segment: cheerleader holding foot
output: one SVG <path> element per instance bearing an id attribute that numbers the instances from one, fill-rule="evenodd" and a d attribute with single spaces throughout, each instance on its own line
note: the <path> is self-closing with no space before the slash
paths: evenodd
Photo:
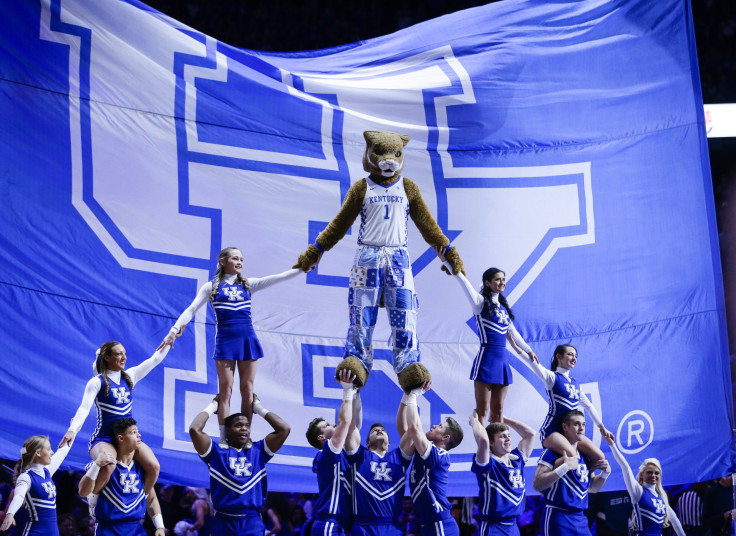
<path id="1" fill-rule="evenodd" d="M 63 461 L 71 448 L 71 442 L 60 448 L 54 453 L 51 447 L 48 436 L 37 435 L 29 438 L 25 441 L 21 453 L 21 457 L 16 464 L 14 476 L 15 485 L 13 499 L 8 507 L 6 516 L 0 527 L 0 532 L 5 532 L 15 523 L 14 516 L 25 503 L 29 519 L 21 533 L 25 536 L 58 536 L 56 508 L 56 490 L 52 477 Z"/>
<path id="2" fill-rule="evenodd" d="M 243 256 L 240 250 L 233 247 L 222 249 L 218 256 L 218 264 L 214 280 L 206 283 L 200 288 L 196 297 L 189 307 L 183 312 L 162 343 L 162 347 L 173 346 L 175 338 L 180 335 L 183 328 L 206 302 L 210 302 L 215 312 L 217 327 L 214 356 L 218 376 L 219 404 L 218 418 L 221 444 L 226 441 L 224 420 L 230 415 L 230 402 L 234 381 L 234 374 L 237 367 L 240 379 L 241 411 L 250 423 L 252 419 L 253 393 L 258 359 L 264 356 L 263 351 L 254 329 L 251 314 L 251 295 L 274 284 L 294 277 L 303 272 L 299 269 L 293 269 L 274 275 L 258 278 L 246 279 L 241 273 L 243 266 Z"/>
<path id="3" fill-rule="evenodd" d="M 82 402 L 71 422 L 69 429 L 61 440 L 58 449 L 70 445 L 81 428 L 89 413 L 93 402 L 97 408 L 97 426 L 89 442 L 89 451 L 92 459 L 96 460 L 103 451 L 115 460 L 116 450 L 113 444 L 113 426 L 116 420 L 132 416 L 132 393 L 134 386 L 162 361 L 170 349 L 161 345 L 152 356 L 139 365 L 125 370 L 127 359 L 126 351 L 122 344 L 116 341 L 108 341 L 99 348 L 94 365 L 95 376 L 89 380 L 85 388 Z M 146 444 L 141 444 L 135 455 L 135 460 L 145 471 L 144 490 L 147 497 L 159 476 L 160 466 L 153 452 Z M 98 479 L 103 487 L 106 484 L 115 465 L 105 465 L 101 470 Z M 92 512 L 96 503 L 97 495 L 93 494 L 87 498 Z"/>
<path id="4" fill-rule="evenodd" d="M 625 484 L 633 506 L 632 518 L 634 534 L 645 536 L 661 536 L 663 527 L 671 525 L 677 536 L 685 536 L 685 533 L 677 516 L 669 504 L 667 495 L 662 486 L 661 480 L 662 470 L 659 461 L 655 458 L 646 458 L 639 468 L 638 477 L 635 477 L 626 460 L 615 444 L 613 437 L 606 437 L 606 441 L 609 445 L 614 456 L 622 471 Z"/>
<path id="5" fill-rule="evenodd" d="M 455 276 L 467 296 L 476 320 L 481 346 L 473 362 L 470 377 L 474 382 L 477 419 L 485 425 L 487 416 L 489 422 L 502 422 L 503 408 L 505 399 L 513 379 L 507 356 L 506 346 L 507 340 L 518 354 L 524 352 L 533 360 L 538 362 L 538 358 L 513 325 L 514 316 L 508 303 L 502 293 L 505 288 L 505 273 L 498 268 L 490 268 L 484 272 L 482 289 L 479 293 L 463 274 L 459 273 Z M 445 258 L 446 247 L 434 247 L 435 251 L 445 267 L 451 273 L 450 265 Z"/>
<path id="6" fill-rule="evenodd" d="M 570 375 L 577 362 L 577 349 L 571 345 L 559 345 L 555 350 L 550 370 L 541 365 L 538 360 L 530 358 L 529 362 L 533 371 L 543 382 L 549 395 L 549 408 L 547 416 L 540 430 L 540 437 L 543 447 L 552 451 L 559 455 L 576 456 L 576 451 L 562 433 L 562 417 L 571 410 L 578 410 L 581 405 L 588 413 L 593 421 L 598 427 L 602 436 L 606 441 L 614 437 L 605 427 L 595 407 L 581 390 L 577 381 Z M 582 453 L 593 463 L 605 459 L 603 453 L 589 438 L 585 437 L 577 443 L 577 449 Z"/>

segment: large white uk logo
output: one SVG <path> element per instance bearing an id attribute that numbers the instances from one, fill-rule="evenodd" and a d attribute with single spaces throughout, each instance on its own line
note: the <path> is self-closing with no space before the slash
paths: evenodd
<path id="1" fill-rule="evenodd" d="M 493 157 L 473 164 L 454 153 L 452 116 L 455 110 L 479 105 L 469 73 L 450 45 L 364 63 L 368 66 L 320 74 L 308 63 L 272 61 L 219 47 L 213 39 L 175 28 L 128 3 L 111 3 L 102 14 L 81 0 L 42 0 L 41 38 L 69 45 L 69 68 L 72 204 L 113 257 L 125 268 L 176 277 L 199 286 L 209 279 L 220 247 L 242 244 L 248 269 L 261 276 L 289 266 L 338 211 L 349 184 L 362 177 L 363 131 L 377 128 L 411 134 L 406 156 L 406 174 L 416 182 L 440 226 L 461 253 L 466 266 L 486 267 L 488 250 L 503 261 L 509 284 L 506 296 L 512 305 L 529 288 L 558 250 L 595 242 L 591 162 L 570 162 L 533 166 L 494 165 Z M 317 270 L 289 288 L 272 287 L 268 299 L 258 302 L 254 317 L 264 319 L 259 336 L 270 359 L 302 359 L 302 374 L 279 376 L 267 367 L 259 367 L 258 384 L 286 395 L 268 406 L 305 427 L 316 411 L 335 411 L 319 401 L 337 398 L 320 373 L 335 357 L 311 359 L 325 350 L 325 338 L 337 349 L 347 326 L 344 288 L 355 247 L 349 236 L 326 254 Z M 211 397 L 214 368 L 208 377 L 206 308 L 199 309 L 185 335 L 194 338 L 194 365 L 186 369 L 166 367 L 164 379 L 163 447 L 192 451 L 186 431 L 189 422 Z M 439 286 L 444 273 L 424 269 L 436 258 L 414 229 L 410 235 L 415 279 Z M 307 466 L 313 454 L 297 433 L 286 442 L 294 451 L 273 461 Z M 449 389 L 438 382 L 426 414 L 455 414 Z M 90 40 L 90 32 L 103 32 L 112 19 L 120 40 Z M 299 314 L 299 304 L 327 303 L 318 317 Z M 455 293 L 437 310 L 467 307 L 461 294 Z M 158 28 L 161 39 L 149 40 L 140 26 Z M 431 344 L 422 344 L 424 360 L 431 363 L 435 350 Z M 137 50 L 133 55 L 116 49 L 121 39 Z M 85 13 L 72 24 L 62 19 L 65 13 Z M 194 296 L 181 294 L 177 299 L 182 310 Z M 434 313 L 424 304 L 422 323 Z M 127 76 L 114 78 L 110 65 Z M 488 232 L 491 225 L 501 225 L 499 232 Z M 51 2 L 65 9 L 52 11 Z M 320 349 L 307 355 L 306 347 Z"/>

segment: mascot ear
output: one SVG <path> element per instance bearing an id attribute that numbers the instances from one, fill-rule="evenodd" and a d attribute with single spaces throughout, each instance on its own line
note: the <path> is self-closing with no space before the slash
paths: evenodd
<path id="1" fill-rule="evenodd" d="M 403 147 L 404 145 L 405 147 L 410 140 L 410 136 L 402 134 L 403 135 L 399 135 L 403 143 Z"/>
<path id="2" fill-rule="evenodd" d="M 376 138 L 380 133 L 380 131 L 364 131 L 363 133 L 365 141 L 369 144 L 369 145 L 373 143 Z"/>

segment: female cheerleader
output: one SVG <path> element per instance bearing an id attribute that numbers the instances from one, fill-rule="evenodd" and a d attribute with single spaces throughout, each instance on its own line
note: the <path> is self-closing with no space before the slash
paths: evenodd
<path id="1" fill-rule="evenodd" d="M 455 276 L 461 285 L 469 301 L 476 320 L 481 346 L 473 362 L 470 379 L 474 381 L 476 409 L 479 422 L 484 423 L 490 407 L 489 422 L 502 422 L 503 406 L 512 378 L 511 369 L 507 359 L 506 344 L 507 340 L 516 352 L 521 354 L 522 350 L 533 360 L 538 362 L 538 358 L 513 325 L 514 316 L 511 309 L 502 293 L 505 288 L 505 273 L 498 268 L 490 268 L 483 273 L 483 284 L 480 292 L 475 290 L 464 274 L 460 273 Z M 435 247 L 438 256 L 451 274 L 450 266 L 445 257 L 446 248 Z"/>
<path id="2" fill-rule="evenodd" d="M 116 341 L 108 341 L 99 348 L 93 368 L 96 375 L 91 378 L 86 385 L 82 401 L 66 433 L 59 444 L 59 449 L 71 443 L 81 428 L 89 413 L 93 402 L 97 408 L 97 426 L 89 442 L 89 451 L 92 459 L 96 460 L 101 452 L 107 452 L 114 460 L 117 455 L 112 442 L 112 429 L 114 421 L 126 417 L 132 417 L 132 391 L 135 385 L 163 360 L 170 349 L 162 346 L 149 358 L 139 365 L 124 371 L 127 360 L 126 351 L 122 344 Z M 146 444 L 142 444 L 134 456 L 145 472 L 144 490 L 147 497 L 158 477 L 160 466 L 152 450 Z M 106 484 L 115 465 L 107 465 L 101 469 L 98 479 Z M 88 497 L 92 510 L 96 502 L 96 495 Z"/>
<path id="3" fill-rule="evenodd" d="M 257 362 L 264 354 L 254 329 L 251 316 L 251 295 L 278 282 L 292 278 L 301 273 L 302 269 L 293 269 L 274 275 L 258 278 L 247 279 L 241 275 L 243 264 L 243 256 L 239 248 L 229 247 L 222 250 L 218 256 L 218 264 L 214 280 L 206 283 L 200 288 L 196 297 L 189 307 L 182 313 L 162 343 L 162 347 L 173 346 L 175 338 L 180 335 L 183 328 L 193 317 L 196 312 L 208 301 L 212 304 L 216 316 L 217 328 L 214 356 L 217 370 L 219 397 L 218 421 L 220 426 L 220 441 L 225 441 L 225 431 L 224 420 L 230 413 L 230 402 L 234 380 L 236 364 L 240 378 L 241 412 L 251 421 L 252 417 L 253 387 L 256 374 Z"/>
<path id="4" fill-rule="evenodd" d="M 635 477 L 626 460 L 618 449 L 612 437 L 605 437 L 611 449 L 615 458 L 622 470 L 624 481 L 634 509 L 632 513 L 632 528 L 635 534 L 649 536 L 662 536 L 662 528 L 671 524 L 673 529 L 677 536 L 686 536 L 681 523 L 669 504 L 667 495 L 662 486 L 661 481 L 662 468 L 657 458 L 646 458 L 639 468 L 638 477 Z"/>
<path id="5" fill-rule="evenodd" d="M 544 447 L 553 451 L 559 455 L 576 456 L 576 451 L 561 432 L 562 416 L 569 411 L 578 409 L 581 404 L 599 428 L 601 434 L 606 441 L 614 436 L 604 426 L 594 406 L 581 390 L 577 381 L 569 375 L 577 362 L 577 349 L 571 345 L 559 345 L 555 350 L 550 370 L 541 365 L 538 361 L 530 357 L 531 368 L 544 383 L 549 397 L 549 408 L 548 413 L 540 431 L 540 438 Z M 604 453 L 586 436 L 577 446 L 581 453 L 593 462 L 605 459 Z"/>
<path id="6" fill-rule="evenodd" d="M 56 490 L 52 477 L 63 461 L 71 448 L 71 442 L 60 448 L 54 453 L 51 447 L 48 436 L 36 435 L 27 439 L 20 451 L 21 457 L 16 464 L 14 475 L 15 486 L 13 498 L 8 507 L 6 516 L 0 527 L 0 532 L 6 531 L 15 524 L 14 517 L 22 505 L 26 507 L 29 518 L 21 534 L 28 536 L 58 536 L 56 508 Z"/>

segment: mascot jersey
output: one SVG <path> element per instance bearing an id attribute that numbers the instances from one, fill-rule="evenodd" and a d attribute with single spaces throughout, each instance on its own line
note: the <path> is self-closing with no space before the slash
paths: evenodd
<path id="1" fill-rule="evenodd" d="M 578 469 L 567 472 L 563 477 L 541 492 L 545 499 L 545 506 L 560 509 L 567 512 L 583 512 L 588 506 L 588 489 L 590 485 L 590 476 L 586 460 L 579 451 L 577 455 Z M 538 464 L 553 470 L 555 462 L 559 456 L 552 451 L 547 449 L 543 453 L 539 460 Z"/>
<path id="2" fill-rule="evenodd" d="M 144 518 L 146 513 L 146 500 L 143 485 L 143 473 L 139 464 L 133 460 L 128 467 L 118 460 L 108 482 L 102 490 L 95 508 L 95 517 L 101 526 L 118 523 L 135 522 Z"/>
<path id="3" fill-rule="evenodd" d="M 355 524 L 388 523 L 398 525 L 403 511 L 403 499 L 405 484 L 405 472 L 411 460 L 402 455 L 398 447 L 381 456 L 361 444 L 356 454 L 348 454 L 348 461 L 353 467 L 353 510 Z"/>
<path id="4" fill-rule="evenodd" d="M 488 522 L 515 523 L 518 516 L 524 511 L 525 501 L 525 484 L 523 472 L 526 464 L 522 452 L 517 448 L 511 452 L 509 458 L 511 466 L 506 465 L 502 459 L 491 454 L 489 461 L 486 465 L 479 465 L 476 461 L 474 456 L 471 470 L 476 476 L 479 486 L 479 497 L 478 508 L 481 520 Z"/>
<path id="5" fill-rule="evenodd" d="M 210 491 L 213 504 L 217 512 L 235 516 L 249 514 L 257 514 L 260 508 L 264 505 L 267 492 L 266 463 L 272 459 L 273 455 L 268 449 L 263 439 L 254 443 L 250 449 L 237 449 L 233 447 L 224 448 L 212 442 L 208 451 L 200 457 L 209 466 L 210 486 Z"/>
<path id="6" fill-rule="evenodd" d="M 384 186 L 373 181 L 370 177 L 366 178 L 367 186 L 362 209 L 360 213 L 361 219 L 360 229 L 357 241 L 359 245 L 407 247 L 408 231 L 409 203 L 404 187 L 403 177 L 399 176 L 395 182 L 388 186 Z"/>
<path id="7" fill-rule="evenodd" d="M 400 372 L 409 365 L 420 360 L 420 354 L 416 331 L 416 325 L 418 306 L 408 250 L 406 248 L 409 207 L 402 176 L 391 185 L 384 187 L 367 178 L 367 187 L 361 212 L 361 225 L 358 240 L 359 247 L 356 253 L 349 280 L 350 325 L 346 340 L 345 357 L 353 356 L 359 359 L 370 373 L 373 361 L 372 336 L 377 320 L 380 300 L 382 296 L 389 318 L 394 372 Z"/>

